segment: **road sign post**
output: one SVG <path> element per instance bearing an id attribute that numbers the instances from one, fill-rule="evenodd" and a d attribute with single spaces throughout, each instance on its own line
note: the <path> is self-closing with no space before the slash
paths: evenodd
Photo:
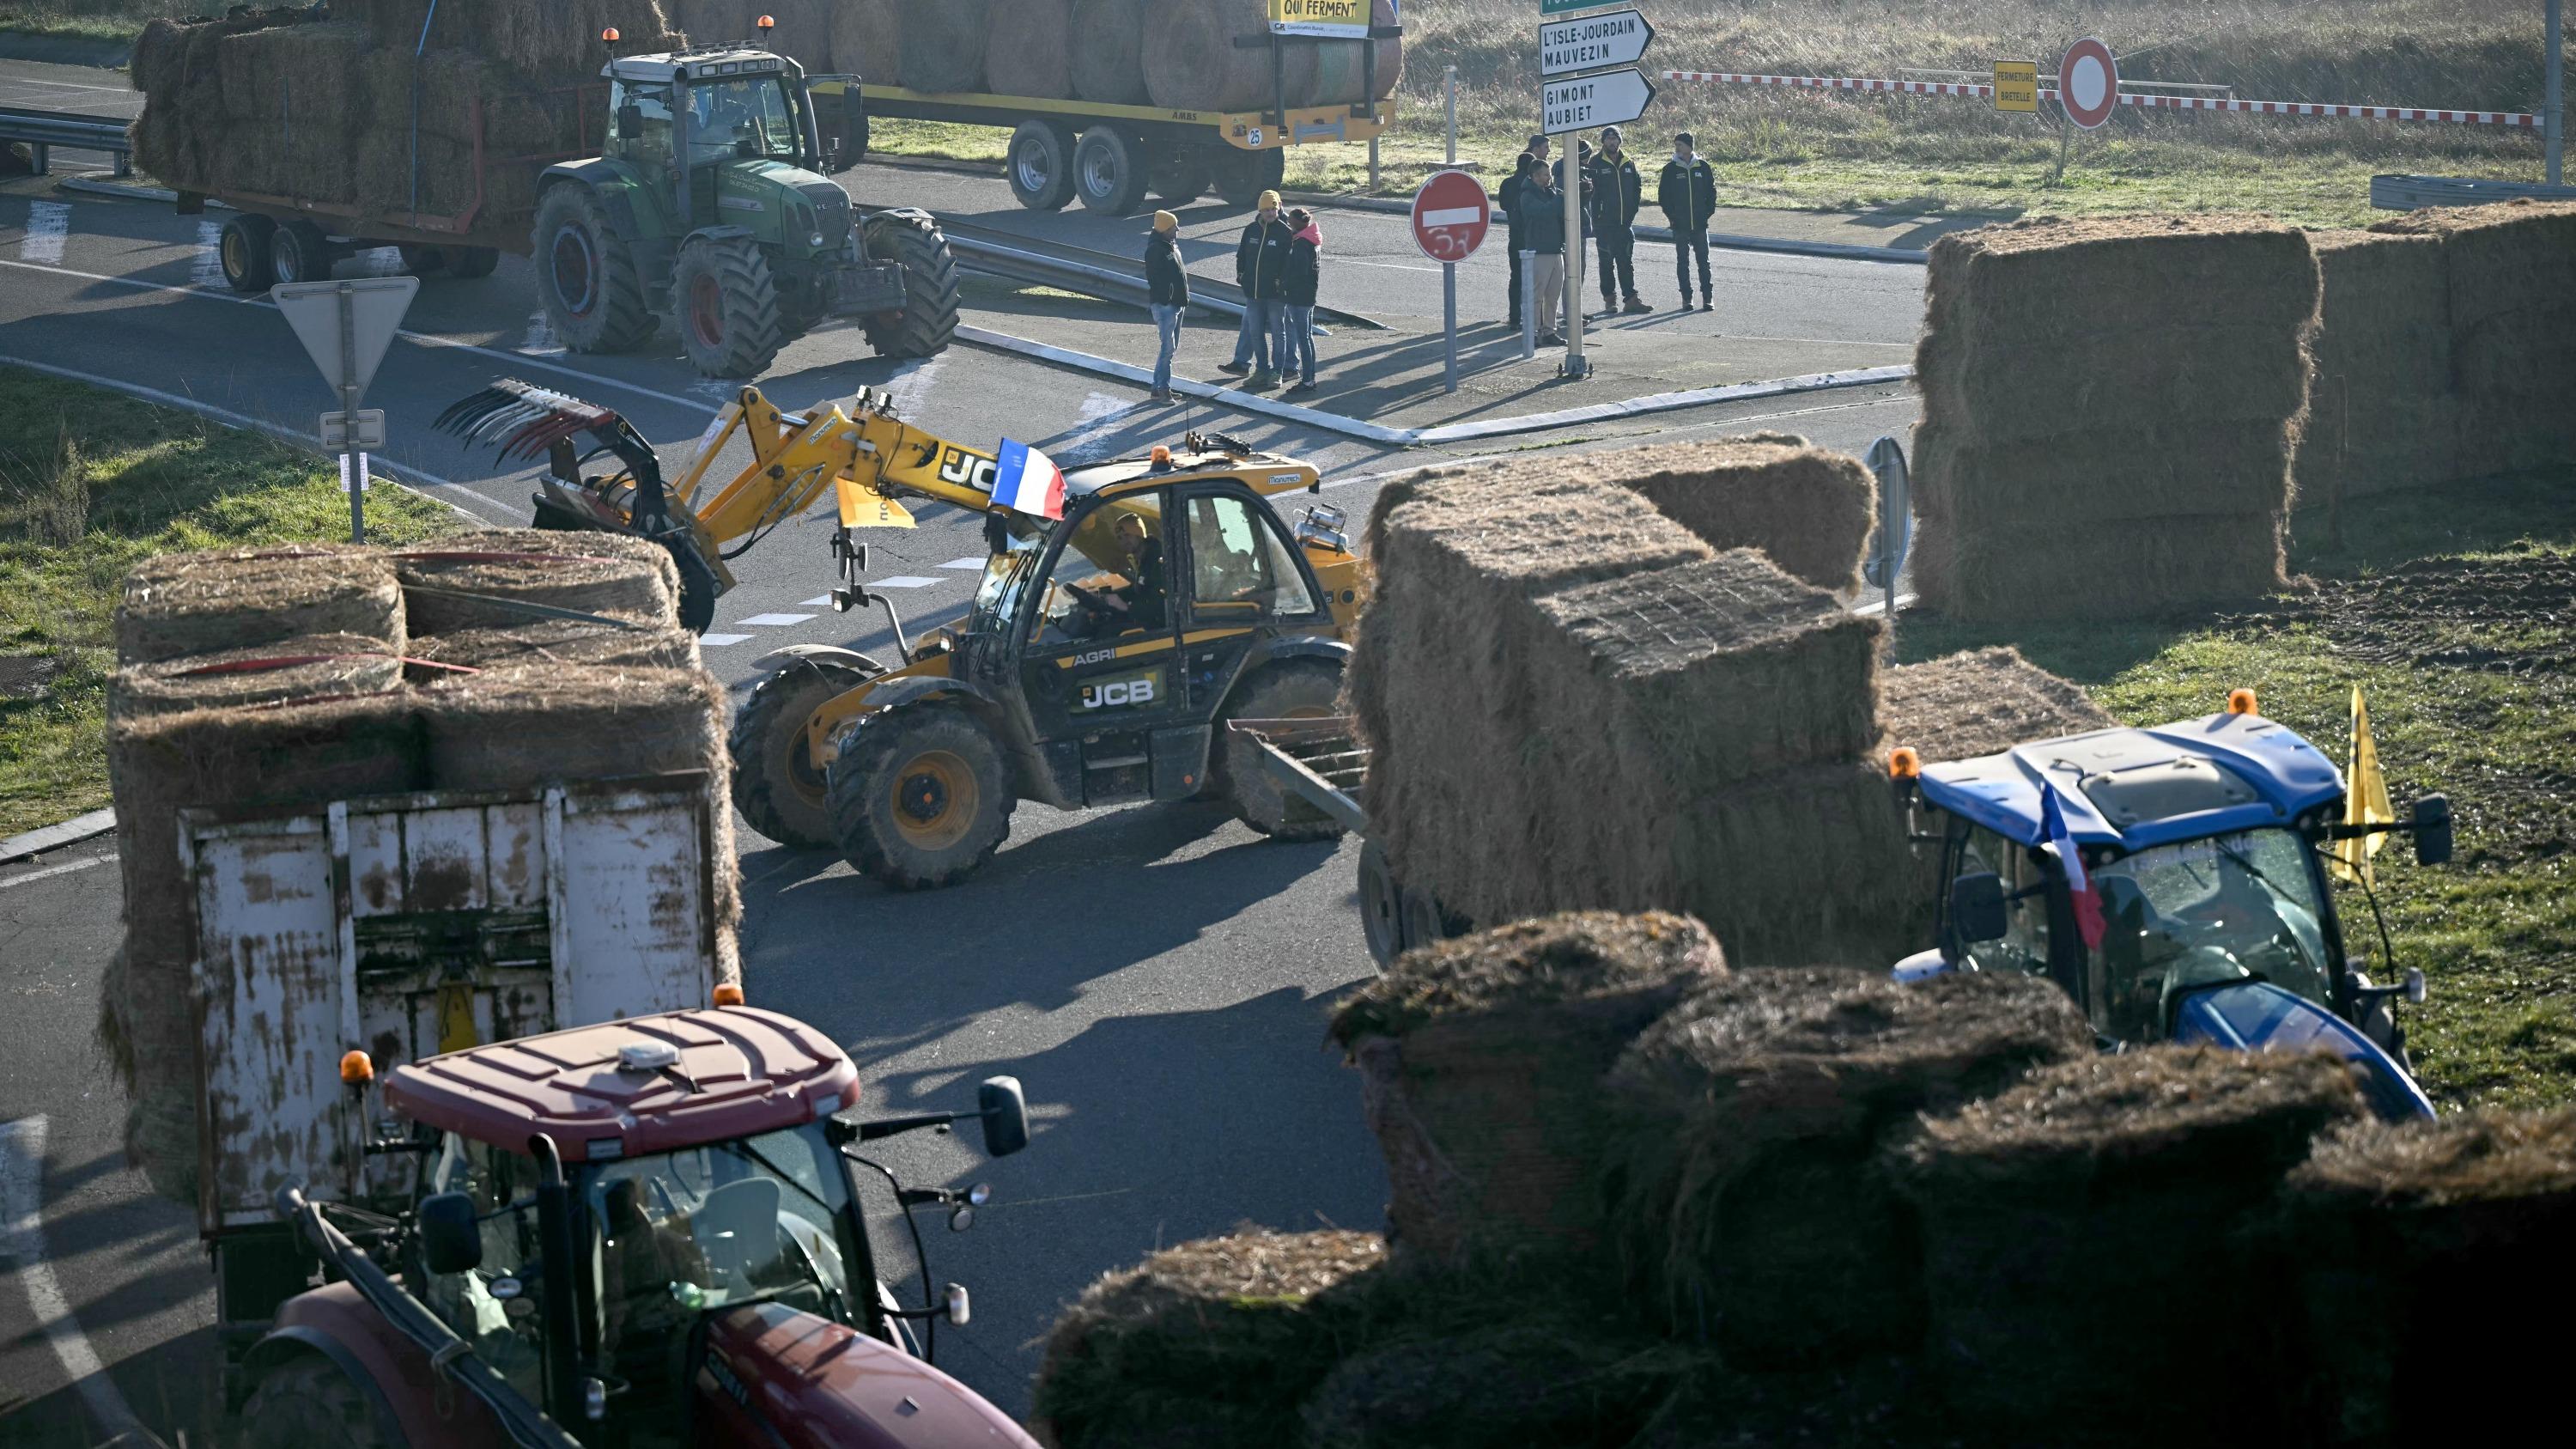
<path id="1" fill-rule="evenodd" d="M 364 543 L 363 495 L 371 419 L 373 445 L 383 445 L 383 412 L 359 409 L 359 404 L 418 289 L 418 278 L 405 276 L 279 285 L 271 290 L 270 296 L 341 401 L 341 409 L 323 419 L 325 447 L 333 446 L 335 430 L 344 481 L 349 491 L 353 542 Z"/>
<path id="2" fill-rule="evenodd" d="M 1567 351 L 1559 375 L 1573 380 L 1588 376 L 1591 368 L 1584 354 L 1582 177 L 1578 164 L 1581 145 L 1577 131 L 1634 122 L 1654 98 L 1655 89 L 1635 66 L 1656 34 L 1642 13 L 1615 0 L 1540 0 L 1539 51 L 1543 134 L 1565 137 L 1562 164 L 1566 260 L 1562 301 Z"/>
<path id="3" fill-rule="evenodd" d="M 1446 169 L 1428 178 L 1417 192 L 1411 211 L 1411 231 L 1421 253 L 1443 266 L 1447 392 L 1456 393 L 1459 384 L 1457 346 L 1456 266 L 1472 256 L 1491 232 L 1491 205 L 1481 182 L 1466 172 Z"/>

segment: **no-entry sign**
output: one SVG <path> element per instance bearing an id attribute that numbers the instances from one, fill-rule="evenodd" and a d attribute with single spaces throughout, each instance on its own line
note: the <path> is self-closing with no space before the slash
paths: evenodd
<path id="1" fill-rule="evenodd" d="M 1446 170 L 1433 174 L 1418 190 L 1411 209 L 1411 228 L 1416 244 L 1427 258 L 1445 264 L 1463 263 L 1476 252 L 1488 235 L 1491 227 L 1491 204 L 1481 182 L 1464 171 Z"/>
<path id="2" fill-rule="evenodd" d="M 2072 44 L 2062 57 L 2058 70 L 2060 101 L 2069 120 L 2082 129 L 2095 129 L 2106 123 L 2118 105 L 2117 66 L 2111 49 L 2098 38 L 2085 37 Z"/>

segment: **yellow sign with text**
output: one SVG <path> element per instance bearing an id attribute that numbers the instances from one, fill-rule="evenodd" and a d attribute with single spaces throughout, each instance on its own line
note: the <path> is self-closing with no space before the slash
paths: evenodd
<path id="1" fill-rule="evenodd" d="M 1371 0 L 1267 0 L 1270 31 L 1275 34 L 1358 39 L 1366 38 L 1371 18 Z"/>
<path id="2" fill-rule="evenodd" d="M 2038 109 L 2038 67 L 2034 61 L 1993 61 L 1992 83 L 1994 108 L 1999 111 L 2035 113 Z"/>

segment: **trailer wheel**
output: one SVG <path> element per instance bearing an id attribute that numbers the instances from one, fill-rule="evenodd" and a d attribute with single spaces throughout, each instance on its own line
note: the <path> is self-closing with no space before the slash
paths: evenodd
<path id="1" fill-rule="evenodd" d="M 1356 888 L 1364 935 L 1370 953 L 1381 974 L 1403 950 L 1401 893 L 1383 849 L 1374 839 L 1364 844 L 1358 865 Z"/>
<path id="2" fill-rule="evenodd" d="M 843 855 L 861 872 L 898 889 L 938 888 L 956 883 L 980 868 L 1007 837 L 1015 802 L 999 743 L 982 723 L 964 711 L 934 700 L 899 706 L 862 719 L 845 735 L 840 753 L 826 772 L 829 807 Z"/>
<path id="3" fill-rule="evenodd" d="M 497 248 L 469 246 L 453 246 L 440 248 L 443 265 L 448 275 L 460 280 L 476 280 L 490 276 L 498 267 L 500 254 Z"/>
<path id="4" fill-rule="evenodd" d="M 799 848 L 828 848 L 838 844 L 824 771 L 813 764 L 804 728 L 817 708 L 885 671 L 871 659 L 864 668 L 816 659 L 793 662 L 761 680 L 736 715 L 729 746 L 734 766 L 732 800 L 753 829 L 773 841 Z"/>
<path id="5" fill-rule="evenodd" d="M 596 196 L 585 186 L 561 183 L 549 189 L 539 203 L 531 235 L 540 299 L 552 330 L 569 350 L 584 353 L 628 351 L 650 340 L 658 329 L 631 252 L 610 226 Z"/>
<path id="6" fill-rule="evenodd" d="M 673 266 L 672 303 L 685 355 L 702 375 L 723 378 L 755 378 L 768 368 L 785 342 L 776 283 L 765 256 L 750 238 L 701 237 L 685 242 Z"/>
<path id="7" fill-rule="evenodd" d="M 247 293 L 265 293 L 276 280 L 270 263 L 270 240 L 276 224 L 267 217 L 242 212 L 229 220 L 222 227 L 218 242 L 219 260 L 228 285 L 235 291 Z"/>
<path id="8" fill-rule="evenodd" d="M 1429 891 L 1416 886 L 1403 886 L 1399 892 L 1400 938 L 1404 951 L 1417 949 L 1466 933 L 1466 923 L 1452 913 Z"/>
<path id="9" fill-rule="evenodd" d="M 878 355 L 909 358 L 929 357 L 948 348 L 957 327 L 960 297 L 955 260 L 946 238 L 925 214 L 888 211 L 871 216 L 864 231 L 864 252 L 873 261 L 899 263 L 904 273 L 908 303 L 901 315 L 879 314 L 862 322 L 869 343 Z"/>
<path id="10" fill-rule="evenodd" d="M 1158 155 L 1152 167 L 1151 193 L 1162 201 L 1184 207 L 1196 201 L 1210 190 L 1214 179 L 1214 164 L 1200 147 L 1178 147 Z"/>
<path id="11" fill-rule="evenodd" d="M 363 1390 L 319 1353 L 306 1353 L 265 1376 L 251 1396 L 244 1413 L 246 1449 L 300 1449 L 323 1444 L 345 1445 L 355 1449 L 389 1449 Z"/>
<path id="12" fill-rule="evenodd" d="M 269 268 L 275 286 L 328 279 L 336 260 L 327 238 L 311 223 L 298 220 L 274 226 L 269 239 Z"/>
<path id="13" fill-rule="evenodd" d="M 1284 183 L 1285 153 L 1280 149 L 1246 152 L 1228 148 L 1215 167 L 1216 189 L 1221 197 L 1232 206 L 1249 209 L 1254 206 L 1263 190 L 1277 190 Z"/>
<path id="14" fill-rule="evenodd" d="M 1226 795 L 1239 818 L 1261 834 L 1284 841 L 1328 840 L 1344 833 L 1340 822 L 1288 791 L 1260 765 L 1258 744 L 1223 727 L 1227 720 L 1321 718 L 1334 714 L 1341 686 L 1340 666 L 1323 660 L 1297 659 L 1269 665 L 1243 684 L 1226 703 L 1220 722 Z"/>
<path id="15" fill-rule="evenodd" d="M 1141 207 L 1148 188 L 1149 173 L 1145 148 L 1140 141 L 1106 125 L 1092 128 L 1081 136 L 1075 155 L 1076 190 L 1085 207 L 1116 216 L 1130 215 Z"/>
<path id="16" fill-rule="evenodd" d="M 412 276 L 424 278 L 441 273 L 446 269 L 446 248 L 427 244 L 401 243 L 396 245 L 404 271 Z"/>
<path id="17" fill-rule="evenodd" d="M 1014 133 L 1006 155 L 1006 172 L 1012 191 L 1025 208 L 1047 211 L 1061 210 L 1075 195 L 1073 158 L 1077 147 L 1073 131 L 1063 123 L 1031 120 L 1021 123 Z"/>

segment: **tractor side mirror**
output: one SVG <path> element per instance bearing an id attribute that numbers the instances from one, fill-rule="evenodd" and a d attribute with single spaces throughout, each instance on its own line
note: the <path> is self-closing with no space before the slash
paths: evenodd
<path id="1" fill-rule="evenodd" d="M 1951 890 L 1949 911 L 1952 927 L 1960 940 L 1973 943 L 2002 939 L 2007 930 L 2006 900 L 2000 877 L 1990 871 L 1961 875 L 1954 880 Z"/>
<path id="2" fill-rule="evenodd" d="M 2412 831 L 2416 856 L 2420 864 L 2431 866 L 2447 864 L 2452 859 L 2454 846 L 2452 815 L 2446 796 L 2435 794 L 2422 797 L 2416 803 L 2413 814 Z"/>
<path id="3" fill-rule="evenodd" d="M 1028 1146 L 1029 1134 L 1024 1093 L 1019 1080 L 1010 1076 L 996 1076 L 985 1080 L 979 1087 L 979 1110 L 988 1157 L 999 1158 L 1016 1153 Z"/>
<path id="4" fill-rule="evenodd" d="M 630 102 L 621 106 L 618 112 L 618 134 L 620 139 L 629 141 L 640 140 L 645 128 L 644 112 L 639 104 Z"/>
<path id="5" fill-rule="evenodd" d="M 461 1191 L 433 1194 L 421 1200 L 416 1211 L 416 1224 L 425 1270 L 434 1277 L 467 1272 L 480 1266 L 484 1249 L 478 1218 L 472 1198 Z"/>

